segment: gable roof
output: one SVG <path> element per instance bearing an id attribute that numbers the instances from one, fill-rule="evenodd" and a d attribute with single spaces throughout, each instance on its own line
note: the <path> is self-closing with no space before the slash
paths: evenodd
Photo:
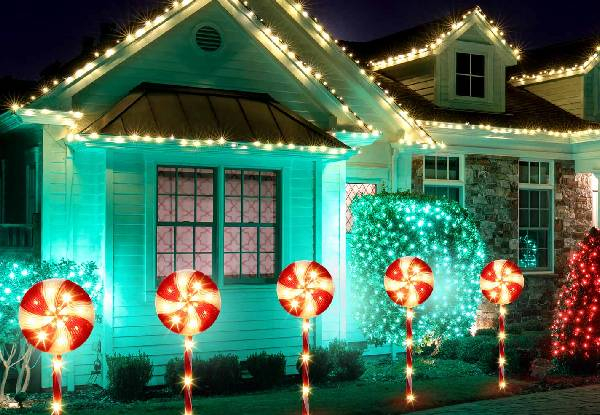
<path id="1" fill-rule="evenodd" d="M 229 12 L 245 28 L 306 87 L 312 91 L 323 90 L 325 102 L 332 100 L 337 107 L 337 111 L 349 120 L 353 130 L 372 132 L 379 136 L 379 130 L 392 136 L 403 135 L 406 130 L 415 130 L 418 134 L 410 134 L 418 142 L 435 148 L 436 143 L 412 117 L 376 85 L 372 83 L 368 73 L 360 68 L 337 46 L 337 42 L 317 23 L 316 35 L 309 23 L 314 23 L 299 3 L 282 0 L 259 3 L 254 7 L 284 10 L 288 22 L 282 25 L 299 27 L 305 40 L 310 40 L 314 46 L 333 53 L 325 60 L 317 61 L 315 66 L 306 62 L 314 62 L 312 56 L 306 61 L 290 47 L 291 43 L 297 43 L 298 37 L 290 42 L 282 37 L 288 33 L 281 31 L 277 33 L 260 18 L 247 2 L 232 0 L 182 0 L 174 2 L 158 15 L 127 35 L 114 46 L 106 49 L 62 81 L 58 80 L 42 87 L 42 97 L 30 104 L 28 108 L 47 108 L 55 97 L 73 95 L 91 82 L 114 68 L 138 50 L 149 44 L 208 3 L 216 3 Z M 354 81 L 351 90 L 338 86 L 338 82 L 349 82 L 348 77 Z M 309 24 L 294 22 L 295 14 L 300 14 Z M 70 100 L 62 100 L 60 110 L 66 110 Z M 325 67 L 328 71 L 319 71 L 314 67 Z M 332 68 L 332 64 L 335 75 L 330 77 Z M 339 93 L 343 88 L 344 94 Z M 361 107 L 355 110 L 354 106 Z"/>
<path id="2" fill-rule="evenodd" d="M 600 128 L 600 124 L 586 121 L 572 114 L 534 94 L 524 89 L 507 85 L 506 96 L 506 111 L 502 113 L 491 113 L 455 110 L 439 107 L 401 83 L 379 76 L 383 86 L 391 91 L 411 112 L 418 120 L 477 125 L 481 125 L 519 129 L 537 130 L 552 133 L 571 131 L 577 131 Z"/>
<path id="3" fill-rule="evenodd" d="M 367 61 L 373 70 L 379 70 L 439 53 L 451 39 L 459 36 L 475 24 L 481 24 L 488 28 L 487 36 L 500 45 L 517 60 L 520 58 L 520 50 L 516 48 L 505 39 L 504 34 L 483 12 L 479 7 L 470 9 L 407 29 L 384 37 L 366 42 L 343 42 L 363 60 Z"/>
<path id="4" fill-rule="evenodd" d="M 220 136 L 238 142 L 264 142 L 274 144 L 290 144 L 308 146 L 325 146 L 331 148 L 350 148 L 343 143 L 277 103 L 267 94 L 184 87 L 143 83 L 136 88 L 102 117 L 83 130 L 82 134 L 94 134 L 118 136 L 168 136 L 205 139 L 210 138 L 217 140 Z"/>
<path id="5" fill-rule="evenodd" d="M 529 83 L 541 82 L 552 79 L 571 76 L 587 72 L 597 64 L 600 59 L 600 36 L 592 36 L 588 37 L 546 46 L 528 51 L 518 65 L 507 70 L 510 80 L 513 84 L 518 85 Z"/>

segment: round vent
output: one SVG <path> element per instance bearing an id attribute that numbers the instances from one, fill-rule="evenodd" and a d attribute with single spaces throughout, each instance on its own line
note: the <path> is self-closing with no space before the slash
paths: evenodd
<path id="1" fill-rule="evenodd" d="M 208 26 L 202 26 L 196 33 L 196 42 L 199 47 L 203 50 L 208 52 L 212 52 L 217 50 L 221 47 L 222 39 L 220 34 L 215 28 Z"/>

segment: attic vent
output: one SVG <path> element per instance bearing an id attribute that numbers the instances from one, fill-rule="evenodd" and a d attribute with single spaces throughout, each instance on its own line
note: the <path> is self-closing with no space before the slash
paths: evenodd
<path id="1" fill-rule="evenodd" d="M 209 52 L 213 52 L 219 49 L 221 46 L 222 41 L 220 33 L 214 28 L 210 26 L 202 26 L 196 33 L 196 42 L 199 47 L 203 50 Z"/>

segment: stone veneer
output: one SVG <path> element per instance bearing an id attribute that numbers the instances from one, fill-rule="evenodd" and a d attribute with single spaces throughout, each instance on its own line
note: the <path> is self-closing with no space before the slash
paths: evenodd
<path id="1" fill-rule="evenodd" d="M 521 322 L 535 320 L 549 324 L 554 306 L 556 291 L 568 271 L 567 261 L 570 254 L 592 225 L 592 206 L 591 175 L 575 174 L 574 161 L 555 161 L 554 216 L 554 235 L 555 273 L 526 275 L 526 285 L 521 297 L 509 308 L 510 322 Z M 518 158 L 470 155 L 465 157 L 465 206 L 472 214 L 488 247 L 491 259 L 506 258 L 514 261 L 518 259 Z M 479 311 L 478 327 L 494 327 L 497 317 L 497 307 L 484 301 Z"/>

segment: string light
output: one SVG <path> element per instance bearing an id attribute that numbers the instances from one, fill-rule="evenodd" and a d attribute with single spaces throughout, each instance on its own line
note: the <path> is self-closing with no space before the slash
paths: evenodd
<path id="1" fill-rule="evenodd" d="M 354 154 L 357 150 L 354 148 L 350 150 L 345 148 L 330 147 L 323 145 L 298 145 L 291 143 L 286 144 L 281 142 L 275 144 L 271 143 L 264 143 L 260 141 L 248 142 L 242 142 L 230 141 L 221 136 L 218 140 L 212 139 L 180 139 L 173 136 L 167 137 L 169 138 L 146 135 L 115 136 L 111 135 L 102 135 L 95 133 L 88 134 L 69 134 L 66 138 L 67 142 L 99 142 L 119 144 L 136 143 L 150 143 L 157 144 L 174 145 L 182 147 L 202 148 L 221 147 L 239 150 L 248 150 L 252 148 L 261 150 L 270 151 L 278 150 L 285 151 L 316 153 L 331 155 L 339 155 Z"/>
<path id="2" fill-rule="evenodd" d="M 56 80 L 51 85 L 44 85 L 41 89 L 42 95 L 47 95 L 60 87 L 65 88 L 74 82 L 87 75 L 116 56 L 119 52 L 146 35 L 156 28 L 168 21 L 196 0 L 187 0 L 179 2 L 173 2 L 172 6 L 165 8 L 165 12 L 154 19 L 147 20 L 144 26 L 131 33 L 127 34 L 123 40 L 118 41 L 116 46 L 109 48 L 102 54 L 98 53 L 94 60 L 88 62 L 65 79 L 61 83 Z M 286 56 L 307 76 L 311 77 L 320 84 L 336 99 L 340 102 L 345 113 L 349 114 L 354 117 L 357 128 L 372 132 L 377 131 L 374 126 L 364 121 L 357 112 L 353 111 L 345 101 L 343 96 L 338 95 L 336 89 L 331 86 L 320 71 L 315 71 L 313 67 L 298 58 L 298 54 L 290 49 L 289 44 L 283 41 L 281 37 L 274 34 L 272 29 L 264 24 L 262 19 L 258 18 L 256 14 L 250 7 L 248 2 L 244 0 L 242 4 L 246 9 L 245 16 Z M 415 121 L 406 111 L 401 109 L 390 95 L 386 92 L 384 101 L 389 105 L 391 109 L 417 131 L 417 144 L 425 144 L 429 147 L 434 148 L 439 144 L 434 140 Z M 315 29 L 324 40 L 328 42 L 332 41 L 331 37 L 320 24 L 316 24 Z M 366 70 L 359 68 L 360 73 L 369 79 L 373 85 L 379 86 L 373 82 L 374 78 L 368 75 Z M 237 10 L 239 0 L 226 0 Z M 303 8 L 298 2 L 291 8 L 296 11 Z M 308 13 L 302 12 L 302 17 L 309 18 Z M 32 96 L 30 102 L 34 101 L 38 97 Z M 337 47 L 337 40 L 331 43 Z M 356 65 L 360 62 L 356 60 L 352 60 Z M 353 54 L 347 54 L 351 59 Z M 24 106 L 18 103 L 14 105 Z"/>
<path id="3" fill-rule="evenodd" d="M 563 78 L 586 73 L 593 69 L 600 60 L 600 46 L 597 46 L 594 53 L 589 56 L 585 61 L 579 64 L 576 64 L 570 67 L 551 68 L 542 70 L 535 74 L 522 74 L 510 77 L 510 82 L 514 85 L 525 85 Z"/>
<path id="4" fill-rule="evenodd" d="M 474 9 L 469 11 L 462 16 L 462 20 L 458 22 L 452 23 L 450 30 L 439 34 L 434 40 L 420 48 L 414 48 L 404 53 L 382 59 L 372 61 L 369 63 L 372 69 L 376 71 L 400 64 L 429 56 L 436 53 L 448 40 L 453 35 L 475 18 L 478 18 L 488 26 L 490 33 L 498 39 L 503 45 L 508 45 L 503 32 L 499 27 L 494 25 L 492 20 L 489 20 L 478 6 Z M 520 50 L 512 45 L 509 46 L 515 59 L 519 60 L 521 56 Z"/>
<path id="5" fill-rule="evenodd" d="M 53 358 L 53 373 L 52 371 L 53 391 L 52 415 L 60 415 L 62 411 L 62 367 L 63 369 L 62 359 L 60 355 L 58 355 Z"/>
<path id="6" fill-rule="evenodd" d="M 476 130 L 487 131 L 496 134 L 509 134 L 525 136 L 535 136 L 544 135 L 562 138 L 581 138 L 591 136 L 595 136 L 600 134 L 600 129 L 591 129 L 560 131 L 549 130 L 541 128 L 530 129 L 524 128 L 499 127 L 485 124 L 456 123 L 435 121 L 417 120 L 418 123 L 427 127 L 455 130 Z"/>
<path id="7" fill-rule="evenodd" d="M 505 366 L 506 362 L 505 351 L 505 338 L 506 340 L 505 323 L 506 309 L 503 305 L 499 305 L 499 328 L 498 332 L 499 346 L 499 358 L 498 362 L 499 370 L 499 389 L 501 390 L 505 389 L 506 385 L 505 376 Z"/>
<path id="8" fill-rule="evenodd" d="M 407 256 L 417 256 L 427 262 L 433 270 L 436 288 L 429 300 L 420 306 L 419 318 L 413 322 L 414 336 L 410 339 L 415 345 L 430 340 L 462 337 L 468 334 L 475 321 L 481 299 L 478 289 L 480 271 L 483 267 L 485 258 L 485 244 L 476 225 L 464 209 L 453 201 L 406 193 L 383 193 L 356 198 L 351 207 L 354 221 L 350 243 L 350 269 L 355 278 L 352 289 L 357 310 L 355 316 L 367 341 L 376 345 L 405 343 L 406 339 L 405 331 L 402 325 L 405 312 L 390 301 L 385 291 L 381 290 L 381 280 L 391 260 Z"/>
<path id="9" fill-rule="evenodd" d="M 551 328 L 552 336 L 552 355 L 564 362 L 577 365 L 580 371 L 584 368 L 594 369 L 600 360 L 600 229 L 592 228 L 582 241 L 577 244 L 577 248 L 568 260 L 569 270 L 565 283 L 559 290 L 558 296 Z"/>

